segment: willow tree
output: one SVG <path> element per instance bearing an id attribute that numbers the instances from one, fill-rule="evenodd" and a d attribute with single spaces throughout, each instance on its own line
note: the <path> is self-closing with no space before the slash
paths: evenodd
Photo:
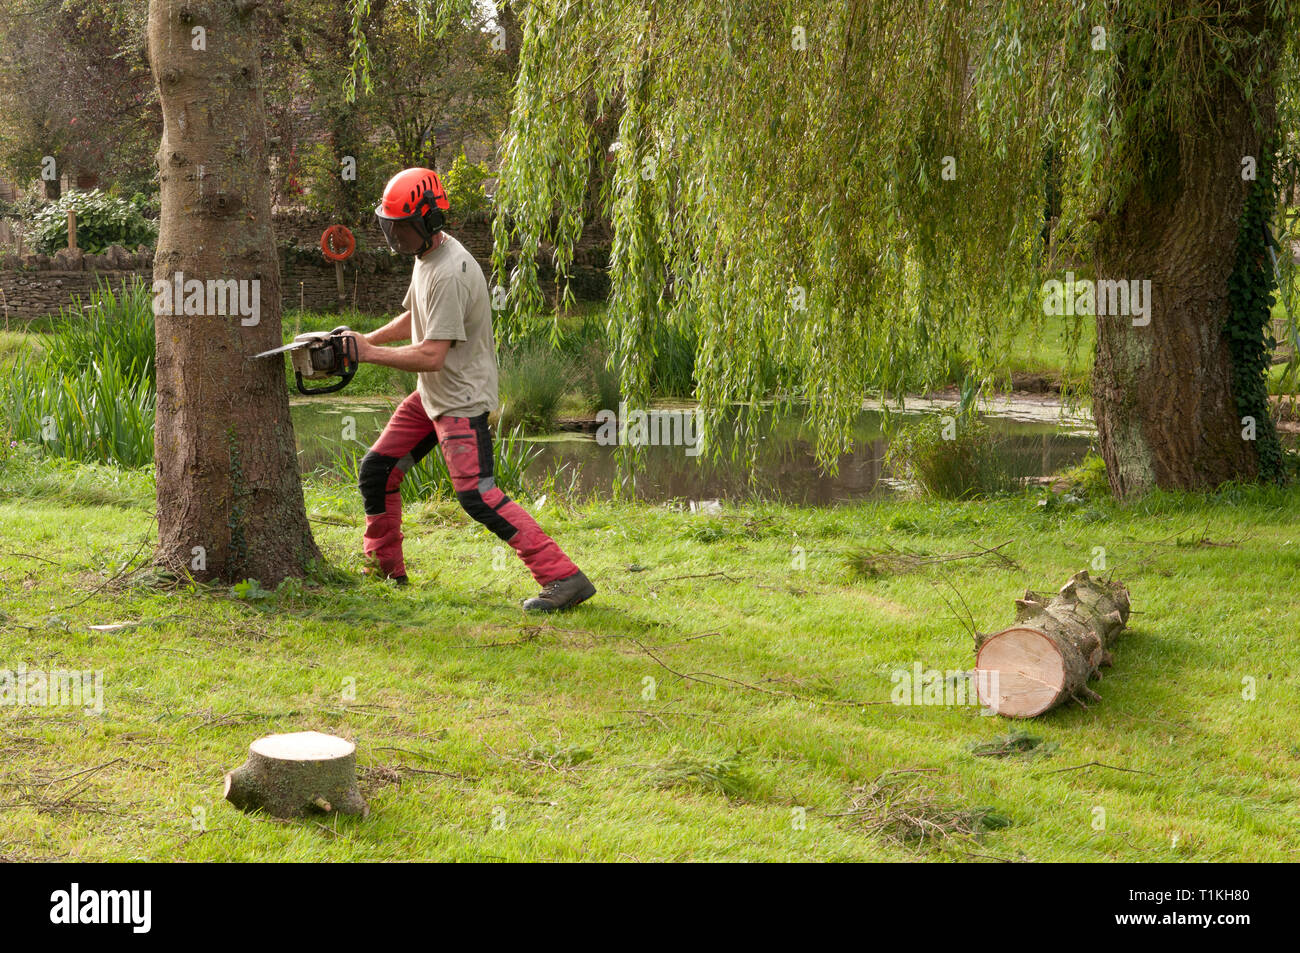
<path id="1" fill-rule="evenodd" d="M 1277 204 L 1276 175 L 1291 159 L 1295 115 L 1279 107 L 1278 86 L 1294 73 L 1300 14 L 1285 0 L 844 0 L 796 3 L 768 0 L 579 3 L 539 0 L 523 4 L 519 73 L 500 174 L 497 264 L 508 290 L 506 335 L 537 319 L 542 309 L 532 254 L 550 242 L 563 275 L 582 227 L 581 201 L 598 162 L 613 161 L 604 201 L 614 226 L 609 327 L 630 399 L 646 398 L 657 326 L 690 325 L 698 330 L 697 394 L 709 420 L 733 415 L 753 433 L 763 396 L 801 405 L 818 434 L 818 457 L 828 465 L 848 443 L 852 421 L 869 391 L 893 395 L 942 380 L 957 352 L 973 355 L 973 380 L 986 382 L 1011 336 L 1043 317 L 1043 282 L 1068 275 L 1150 289 L 1149 313 L 1100 314 L 1092 402 L 1112 486 L 1118 495 L 1278 476 L 1281 460 L 1263 389 L 1271 283 L 1263 229 Z M 609 161 L 594 145 L 593 116 L 618 114 L 618 146 Z M 1043 228 L 1049 176 L 1059 192 L 1059 214 Z M 506 249 L 522 251 L 508 276 Z M 1113 285 L 1111 311 L 1123 306 Z"/>
<path id="2" fill-rule="evenodd" d="M 253 579 L 272 584 L 291 574 L 301 576 L 320 555 L 306 518 L 282 361 L 247 359 L 282 342 L 279 266 L 272 231 L 259 46 L 254 17 L 260 0 L 150 0 L 147 47 L 162 110 L 163 130 L 158 156 L 162 209 L 154 269 L 157 358 L 157 414 L 155 442 L 159 563 L 202 579 Z"/>

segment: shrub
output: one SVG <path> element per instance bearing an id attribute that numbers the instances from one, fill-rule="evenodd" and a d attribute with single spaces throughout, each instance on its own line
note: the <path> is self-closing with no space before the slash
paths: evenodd
<path id="1" fill-rule="evenodd" d="M 618 371 L 607 367 L 607 355 L 603 348 L 596 344 L 589 344 L 583 351 L 579 359 L 586 407 L 589 411 L 594 412 L 604 409 L 618 411 L 621 395 L 619 376 Z"/>
<path id="2" fill-rule="evenodd" d="M 993 495 L 1010 491 L 1018 485 L 1008 466 L 999 441 L 985 424 L 972 416 L 929 415 L 920 421 L 901 425 L 891 438 L 885 462 L 898 474 L 911 477 L 925 493 L 942 498 L 955 499 Z"/>
<path id="3" fill-rule="evenodd" d="M 360 142 L 355 145 L 356 180 L 342 180 L 340 163 L 334 147 L 327 143 L 315 143 L 301 154 L 300 179 L 304 187 L 300 201 L 307 207 L 338 222 L 354 225 L 371 221 L 369 210 L 373 205 L 369 198 L 381 194 L 389 176 L 403 166 L 396 145 L 390 142 L 373 143 Z M 364 234 L 360 232 L 357 236 L 359 249 L 365 244 Z M 360 213 L 360 222 L 355 218 Z"/>
<path id="4" fill-rule="evenodd" d="M 469 215 L 487 210 L 491 204 L 484 190 L 485 181 L 494 178 L 494 174 L 485 164 L 469 162 L 463 150 L 451 166 L 441 177 L 448 196 L 451 219 L 462 220 Z"/>
<path id="5" fill-rule="evenodd" d="M 521 425 L 530 430 L 546 430 L 553 429 L 560 404 L 569 387 L 572 376 L 569 360 L 542 339 L 526 342 L 504 353 L 500 366 L 501 428 L 507 431 Z"/>
<path id="6" fill-rule="evenodd" d="M 118 295 L 102 284 L 92 296 L 91 304 L 83 309 L 80 300 L 59 314 L 41 352 L 18 357 L 0 385 L 0 417 L 15 439 L 42 446 L 49 454 L 74 460 L 142 468 L 152 463 L 155 415 L 154 333 L 150 294 L 143 282 L 137 282 Z"/>
<path id="7" fill-rule="evenodd" d="M 650 388 L 653 395 L 662 397 L 690 398 L 694 392 L 694 368 L 698 345 L 698 334 L 693 328 L 685 329 L 674 326 L 659 325 L 654 332 L 654 361 L 650 377 Z"/>
<path id="8" fill-rule="evenodd" d="M 67 192 L 55 202 L 43 206 L 33 217 L 33 244 L 41 253 L 52 254 L 68 245 L 67 213 L 70 209 L 76 211 L 78 248 L 90 254 L 98 254 L 115 244 L 131 250 L 141 244 L 151 246 L 157 241 L 157 225 L 143 214 L 142 208 L 148 202 L 139 203 L 126 199 L 110 197 L 99 190 Z"/>
<path id="9" fill-rule="evenodd" d="M 1067 491 L 1085 499 L 1106 499 L 1112 496 L 1104 459 L 1093 450 L 1089 450 L 1085 458 L 1076 465 L 1063 471 L 1058 475 L 1061 481 L 1065 483 Z"/>
<path id="10" fill-rule="evenodd" d="M 60 310 L 45 344 L 46 358 L 61 372 L 69 374 L 87 373 L 104 347 L 115 352 L 122 366 L 135 365 L 148 380 L 150 387 L 154 386 L 156 341 L 151 292 L 142 280 L 137 279 L 118 292 L 104 282 L 92 293 L 90 305 L 83 305 L 80 296 L 74 296 L 72 307 Z"/>

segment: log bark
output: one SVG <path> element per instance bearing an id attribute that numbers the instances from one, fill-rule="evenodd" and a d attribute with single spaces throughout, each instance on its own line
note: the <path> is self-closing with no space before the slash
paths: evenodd
<path id="1" fill-rule="evenodd" d="M 333 813 L 368 816 L 369 810 L 356 785 L 355 745 L 345 739 L 312 731 L 268 736 L 251 743 L 246 763 L 225 776 L 225 798 L 244 812 L 263 811 L 272 816 L 286 819 Z"/>
<path id="2" fill-rule="evenodd" d="M 1085 700 L 1101 700 L 1086 684 L 1094 675 L 1100 677 L 1099 668 L 1111 664 L 1111 648 L 1126 625 L 1129 614 L 1129 592 L 1121 583 L 1093 580 L 1086 570 L 1077 573 L 1050 599 L 1028 590 L 1016 603 L 1016 625 L 980 639 L 977 645 L 976 684 L 980 702 L 1003 717 L 1034 717 L 1072 699 L 1086 705 Z"/>
<path id="3" fill-rule="evenodd" d="M 203 580 L 236 581 L 251 577 L 271 588 L 288 575 L 301 576 L 321 557 L 307 522 L 282 360 L 249 361 L 248 357 L 282 344 L 280 274 L 272 230 L 259 44 L 252 1 L 191 4 L 184 0 L 150 0 L 148 27 L 149 56 L 164 123 L 158 156 L 161 202 L 160 230 L 154 267 L 157 395 L 155 462 L 157 475 L 158 565 Z M 185 309 L 158 292 L 183 275 Z M 228 289 L 240 286 L 232 307 Z"/>

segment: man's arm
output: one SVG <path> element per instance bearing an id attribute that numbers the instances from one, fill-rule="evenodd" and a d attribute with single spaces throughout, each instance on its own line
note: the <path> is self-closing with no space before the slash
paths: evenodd
<path id="1" fill-rule="evenodd" d="M 446 355 L 452 344 L 451 340 L 425 340 L 419 343 L 398 347 L 381 347 L 370 343 L 366 336 L 351 332 L 356 340 L 359 362 L 372 363 L 413 372 L 434 372 L 442 369 Z"/>
<path id="2" fill-rule="evenodd" d="M 373 345 L 382 345 L 401 340 L 409 340 L 411 336 L 411 312 L 408 310 L 382 327 L 364 335 L 367 342 Z"/>

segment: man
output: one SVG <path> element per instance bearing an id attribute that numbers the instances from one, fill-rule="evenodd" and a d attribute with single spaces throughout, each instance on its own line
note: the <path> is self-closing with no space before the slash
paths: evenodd
<path id="1" fill-rule="evenodd" d="M 416 390 L 403 401 L 361 464 L 359 480 L 366 516 L 364 549 L 382 574 L 403 586 L 408 582 L 402 551 L 400 482 L 406 472 L 439 444 L 461 507 L 515 550 L 543 590 L 522 605 L 526 610 L 552 611 L 576 605 L 596 593 L 593 584 L 524 510 L 495 485 L 488 416 L 498 405 L 497 365 L 487 285 L 482 269 L 460 242 L 442 230 L 450 203 L 435 171 L 413 167 L 397 174 L 387 185 L 376 214 L 390 247 L 395 253 L 415 255 L 412 279 L 402 306 L 408 310 L 382 328 L 365 335 L 354 333 L 359 360 L 418 373 Z M 410 339 L 410 345 L 389 348 L 382 345 Z"/>

